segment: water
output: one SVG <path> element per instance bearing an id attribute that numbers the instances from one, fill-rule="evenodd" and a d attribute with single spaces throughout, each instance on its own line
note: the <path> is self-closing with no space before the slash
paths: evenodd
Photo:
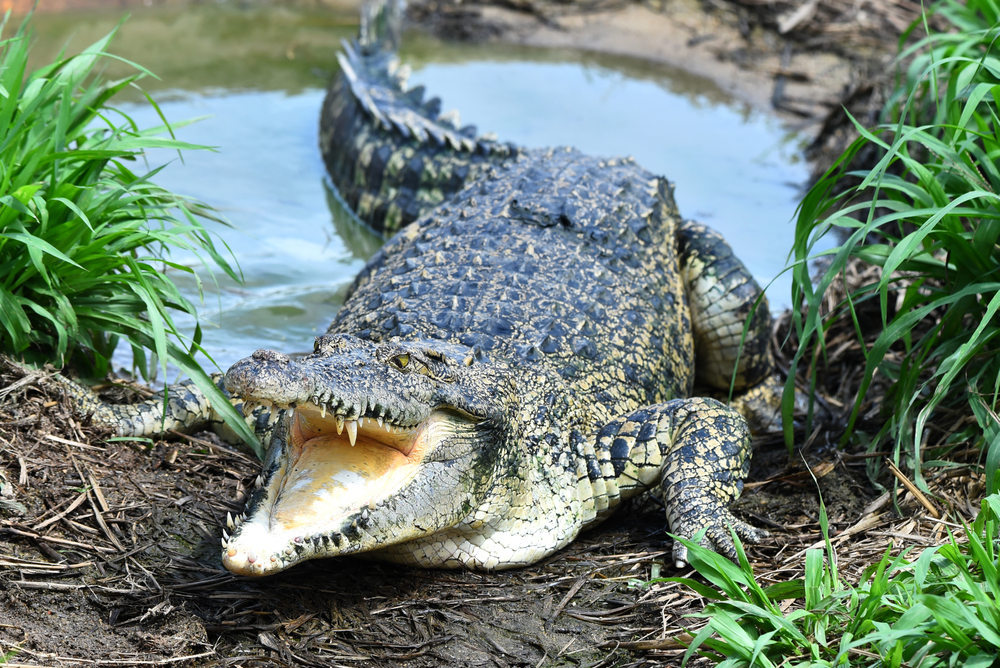
<path id="1" fill-rule="evenodd" d="M 207 6 L 137 14 L 123 29 L 114 51 L 159 73 L 163 82 L 147 81 L 168 120 L 211 117 L 177 131 L 181 140 L 218 147 L 215 152 L 185 152 L 182 164 L 172 152 L 151 153 L 149 166 L 172 162 L 157 178 L 161 185 L 208 202 L 223 212 L 237 229 L 213 227 L 236 256 L 247 282 L 240 287 L 217 271 L 218 291 L 207 278 L 203 308 L 203 344 L 221 370 L 260 346 L 293 353 L 311 349 L 312 338 L 326 329 L 342 302 L 346 287 L 382 241 L 345 213 L 327 189 L 317 143 L 318 114 L 339 39 L 353 34 L 352 17 L 275 10 L 251 11 Z M 625 58 L 497 45 L 483 46 L 443 44 L 425 36 L 410 34 L 404 43 L 403 58 L 415 68 L 412 79 L 443 99 L 445 109 L 459 108 L 463 121 L 525 146 L 571 145 L 593 155 L 633 155 L 645 168 L 674 180 L 681 212 L 721 230 L 763 285 L 784 267 L 793 236 L 792 215 L 808 170 L 800 155 L 800 140 L 774 119 L 734 100 L 709 81 L 664 67 Z M 43 16 L 35 25 L 42 39 L 39 51 L 61 47 L 72 28 L 77 49 L 96 39 L 112 25 L 109 15 L 64 22 Z M 118 105 L 143 127 L 160 124 L 149 104 L 133 101 Z M 769 291 L 772 309 L 788 305 L 789 280 L 778 279 Z M 184 275 L 174 277 L 195 301 L 198 287 Z"/>

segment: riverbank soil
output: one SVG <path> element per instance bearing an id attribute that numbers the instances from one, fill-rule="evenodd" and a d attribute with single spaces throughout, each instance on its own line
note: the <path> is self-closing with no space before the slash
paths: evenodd
<path id="1" fill-rule="evenodd" d="M 349 559 L 312 561 L 271 578 L 254 580 L 233 576 L 221 568 L 219 541 L 227 512 L 237 513 L 258 470 L 255 459 L 204 434 L 151 445 L 104 440 L 106 435 L 80 423 L 41 373 L 25 375 L 9 367 L 0 374 L 0 480 L 3 484 L 0 517 L 0 652 L 13 665 L 177 665 L 520 666 L 524 665 L 623 666 L 661 665 L 679 662 L 684 649 L 673 639 L 699 624 L 684 615 L 698 612 L 707 602 L 677 583 L 648 583 L 656 577 L 694 574 L 670 567 L 662 511 L 655 497 L 637 502 L 553 557 L 529 568 L 494 574 L 416 570 Z M 799 573 L 804 550 L 820 542 L 818 491 L 823 495 L 841 556 L 841 576 L 855 578 L 891 544 L 902 547 L 944 538 L 944 527 L 910 498 L 902 499 L 903 516 L 895 515 L 864 478 L 867 456 L 833 452 L 828 443 L 836 434 L 820 426 L 810 435 L 800 431 L 801 455 L 790 460 L 779 437 L 761 440 L 749 483 L 736 512 L 771 531 L 771 537 L 748 553 L 763 582 L 784 580 Z M 967 469 L 947 497 L 958 512 L 969 506 L 956 485 L 972 480 Z M 846 397 L 820 393 L 825 406 L 838 406 Z M 119 400 L 128 392 L 109 387 Z"/>
<path id="2" fill-rule="evenodd" d="M 494 574 L 415 570 L 350 559 L 313 561 L 261 581 L 232 576 L 221 567 L 219 542 L 228 512 L 238 513 L 259 466 L 255 459 L 204 434 L 151 443 L 110 440 L 73 413 L 43 372 L 28 373 L 0 365 L 0 659 L 11 665 L 81 666 L 184 665 L 255 666 L 678 666 L 685 650 L 675 639 L 697 629 L 705 600 L 678 583 L 656 582 L 659 576 L 692 576 L 692 570 L 672 568 L 662 509 L 654 496 L 637 501 L 559 553 L 529 568 Z M 896 37 L 916 9 L 909 3 L 879 5 L 811 0 L 803 5 L 674 1 L 651 7 L 629 4 L 563 5 L 510 0 L 503 6 L 425 3 L 411 6 L 411 13 L 425 28 L 458 37 L 586 47 L 663 60 L 710 75 L 756 105 L 776 107 L 787 120 L 811 128 L 823 149 L 849 136 L 830 114 L 841 101 L 871 109 L 879 75 L 887 70 Z M 828 340 L 829 363 L 821 372 L 816 419 L 796 422 L 796 456 L 790 457 L 779 435 L 758 438 L 750 480 L 735 512 L 772 533 L 761 545 L 749 547 L 749 557 L 763 583 L 799 577 L 805 549 L 819 544 L 819 493 L 826 502 L 843 577 L 852 581 L 885 551 L 942 542 L 949 527 L 936 516 L 971 517 L 983 483 L 969 467 L 929 481 L 939 500 L 926 507 L 910 494 L 899 494 L 899 513 L 868 477 L 882 454 L 842 452 L 834 448 L 854 402 L 863 356 L 854 339 L 853 323 L 837 323 Z M 862 405 L 862 428 L 877 428 L 885 384 L 875 383 Z M 789 314 L 776 321 L 773 343 L 780 364 L 787 366 Z M 101 390 L 115 401 L 131 400 L 143 393 L 111 384 Z M 866 281 L 862 270 L 854 267 L 848 281 Z"/>
<path id="3" fill-rule="evenodd" d="M 228 513 L 238 513 L 259 468 L 256 459 L 205 434 L 148 444 L 106 440 L 107 435 L 80 422 L 41 372 L 27 374 L 9 366 L 0 372 L 0 654 L 12 665 L 111 666 L 154 665 L 461 666 L 647 666 L 680 664 L 684 649 L 675 639 L 689 637 L 700 624 L 692 617 L 708 602 L 678 583 L 656 582 L 658 577 L 695 575 L 671 566 L 662 508 L 655 497 L 640 499 L 556 555 L 528 568 L 494 574 L 416 570 L 346 558 L 309 562 L 260 581 L 234 576 L 221 567 L 219 541 Z M 800 577 L 804 550 L 820 545 L 819 493 L 826 503 L 842 576 L 852 581 L 884 552 L 945 541 L 948 528 L 908 494 L 899 496 L 901 515 L 892 510 L 888 494 L 878 495 L 864 475 L 871 455 L 833 449 L 857 385 L 860 350 L 837 345 L 817 396 L 825 412 L 811 432 L 796 430 L 797 454 L 790 458 L 779 436 L 758 439 L 749 483 L 735 509 L 738 515 L 771 531 L 771 536 L 747 552 L 762 583 Z M 971 517 L 982 482 L 967 467 L 930 482 L 952 517 Z M 878 421 L 878 398 L 863 405 L 862 429 Z M 115 402 L 137 397 L 128 390 L 110 385 L 102 390 Z M 840 343 L 854 335 L 849 322 L 832 335 Z M 786 336 L 787 317 L 776 324 L 775 341 Z M 879 397 L 886 387 L 875 387 L 870 396 Z"/>

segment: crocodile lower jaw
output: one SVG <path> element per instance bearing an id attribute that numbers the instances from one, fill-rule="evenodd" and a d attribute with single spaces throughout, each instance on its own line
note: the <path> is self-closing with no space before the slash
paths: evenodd
<path id="1" fill-rule="evenodd" d="M 233 535 L 224 538 L 223 565 L 236 574 L 257 576 L 271 574 L 305 559 L 357 550 L 351 544 L 382 501 L 391 496 L 415 477 L 437 429 L 446 418 L 434 413 L 423 423 L 409 428 L 377 423 L 374 418 L 345 422 L 313 405 L 296 407 L 290 419 L 288 440 L 278 468 L 263 484 L 262 497 L 250 516 L 233 526 Z"/>

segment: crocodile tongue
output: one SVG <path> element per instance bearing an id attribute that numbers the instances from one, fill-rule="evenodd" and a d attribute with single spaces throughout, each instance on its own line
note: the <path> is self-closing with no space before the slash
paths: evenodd
<path id="1" fill-rule="evenodd" d="M 285 458 L 267 482 L 262 501 L 232 535 L 223 552 L 223 563 L 232 572 L 245 575 L 267 575 L 307 556 L 320 556 L 332 543 L 339 544 L 344 531 L 381 500 L 391 495 L 415 477 L 426 449 L 428 432 L 432 430 L 433 418 L 416 429 L 403 430 L 379 427 L 370 419 L 367 428 L 348 423 L 341 435 L 337 433 L 335 419 L 320 415 L 319 411 L 297 410 L 290 426 Z"/>
<path id="2" fill-rule="evenodd" d="M 300 446 L 298 455 L 287 471 L 269 518 L 272 529 L 291 531 L 320 526 L 329 527 L 331 520 L 358 510 L 392 492 L 413 475 L 416 468 L 403 452 L 360 435 L 354 446 L 346 445 L 344 437 L 324 436 L 312 438 Z"/>

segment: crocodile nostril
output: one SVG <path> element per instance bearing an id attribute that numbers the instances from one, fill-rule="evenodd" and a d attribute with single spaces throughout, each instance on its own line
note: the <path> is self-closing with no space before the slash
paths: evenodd
<path id="1" fill-rule="evenodd" d="M 252 355 L 252 359 L 263 362 L 272 362 L 280 364 L 287 364 L 291 361 L 289 356 L 279 352 L 267 349 L 257 349 Z"/>

